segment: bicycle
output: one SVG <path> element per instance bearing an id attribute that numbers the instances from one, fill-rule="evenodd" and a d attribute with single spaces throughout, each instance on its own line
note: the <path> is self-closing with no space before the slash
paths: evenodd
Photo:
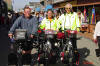
<path id="1" fill-rule="evenodd" d="M 13 61 L 17 59 L 16 64 L 15 62 L 14 64 L 17 66 L 29 65 L 33 65 L 31 64 L 32 62 L 32 57 L 30 53 L 28 51 L 32 49 L 33 47 L 31 39 L 27 39 L 26 36 L 26 30 L 24 29 L 16 29 L 15 33 L 13 37 L 12 39 L 11 37 L 11 40 L 15 41 L 11 43 L 14 43 L 10 46 L 14 47 L 16 47 L 12 49 L 14 55 L 15 52 L 16 58 L 16 59 L 12 58 Z M 8 65 L 11 65 L 12 63 L 10 63 L 10 58 L 8 57 L 9 62 Z M 23 49 L 25 52 L 25 53 L 23 53 Z M 16 49 L 15 50 L 15 48 L 16 48 Z M 14 50 L 16 51 L 13 51 Z M 26 52 L 26 51 L 27 51 L 28 52 Z M 9 56 L 10 56 L 10 55 L 9 54 Z"/>
<path id="2" fill-rule="evenodd" d="M 70 66 L 77 65 L 79 64 L 79 54 L 76 48 L 77 48 L 75 43 L 76 43 L 76 39 L 77 31 L 65 30 L 65 31 L 61 33 L 60 31 L 60 35 L 57 36 L 59 37 L 60 36 L 61 37 L 57 39 L 60 41 L 58 43 L 62 44 L 61 45 L 61 49 L 60 52 L 61 50 L 60 55 L 61 59 L 60 57 L 62 63 L 67 64 Z M 73 45 L 74 43 L 75 45 Z"/>

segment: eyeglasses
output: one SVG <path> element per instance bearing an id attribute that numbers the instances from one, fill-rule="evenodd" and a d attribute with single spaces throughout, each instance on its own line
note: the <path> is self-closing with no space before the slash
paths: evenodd
<path id="1" fill-rule="evenodd" d="M 72 9 L 70 8 L 65 8 L 68 9 Z"/>

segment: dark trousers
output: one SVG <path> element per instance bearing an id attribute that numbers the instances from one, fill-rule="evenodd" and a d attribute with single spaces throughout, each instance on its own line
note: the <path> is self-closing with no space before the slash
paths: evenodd
<path id="1" fill-rule="evenodd" d="M 97 36 L 98 46 L 100 50 L 100 36 Z"/>
<path id="2" fill-rule="evenodd" d="M 71 38 L 71 40 L 74 52 L 76 49 L 77 51 L 77 39 L 75 38 Z"/>

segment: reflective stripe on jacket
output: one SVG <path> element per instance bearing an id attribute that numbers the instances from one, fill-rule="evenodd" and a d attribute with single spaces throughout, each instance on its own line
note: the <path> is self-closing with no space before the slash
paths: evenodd
<path id="1" fill-rule="evenodd" d="M 46 18 L 45 17 L 40 25 L 40 28 L 43 29 L 47 30 L 48 29 L 54 30 L 58 30 L 58 24 L 59 24 L 56 19 L 52 19 L 51 21 L 48 19 Z"/>
<path id="2" fill-rule="evenodd" d="M 74 12 L 69 14 L 66 13 L 65 16 L 63 13 L 59 18 L 59 22 L 61 25 L 62 30 L 67 29 L 75 30 L 79 31 L 79 29 L 76 29 L 80 27 L 80 24 L 79 19 L 77 13 Z"/>

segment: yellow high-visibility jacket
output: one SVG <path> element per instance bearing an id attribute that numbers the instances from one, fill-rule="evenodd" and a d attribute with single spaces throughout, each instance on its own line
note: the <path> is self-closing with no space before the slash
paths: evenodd
<path id="1" fill-rule="evenodd" d="M 79 19 L 77 13 L 73 12 L 74 13 L 68 13 L 70 14 L 65 13 L 67 14 L 62 14 L 59 18 L 59 22 L 61 25 L 62 30 L 67 29 L 75 30 L 79 31 L 80 24 Z"/>
<path id="2" fill-rule="evenodd" d="M 59 23 L 55 18 L 50 21 L 49 19 L 45 18 L 44 18 L 40 25 L 40 28 L 43 29 L 48 30 L 49 29 L 54 30 L 58 30 L 59 26 L 60 28 Z"/>

